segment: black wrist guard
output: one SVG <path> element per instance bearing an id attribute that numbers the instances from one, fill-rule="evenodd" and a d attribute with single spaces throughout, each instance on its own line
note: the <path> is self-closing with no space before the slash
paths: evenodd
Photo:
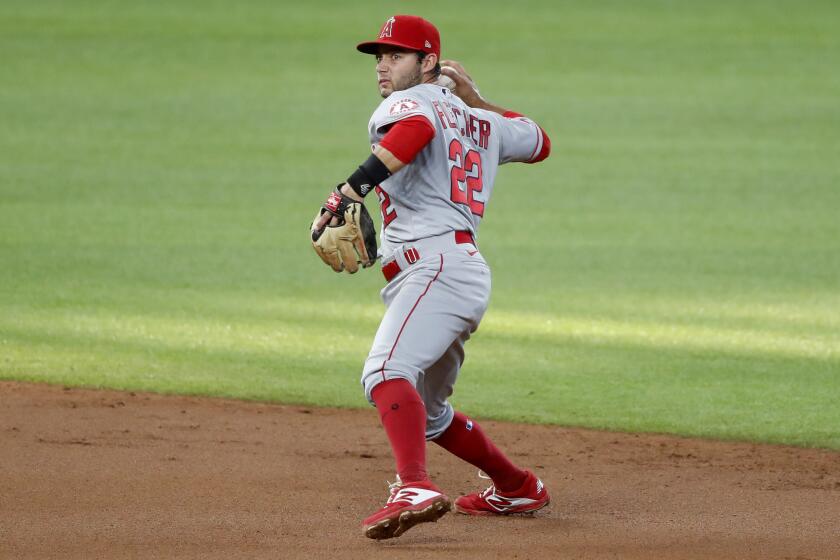
<path id="1" fill-rule="evenodd" d="M 357 169 L 346 181 L 357 194 L 362 197 L 366 196 L 370 190 L 391 176 L 391 173 L 382 161 L 372 153 L 367 160 L 361 165 Z"/>

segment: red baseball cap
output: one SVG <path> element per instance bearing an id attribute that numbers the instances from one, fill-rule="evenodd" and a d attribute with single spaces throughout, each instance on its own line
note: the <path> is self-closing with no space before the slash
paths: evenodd
<path id="1" fill-rule="evenodd" d="M 381 29 L 377 40 L 360 43 L 356 49 L 367 54 L 378 54 L 378 45 L 390 45 L 414 51 L 419 51 L 429 54 L 433 53 L 440 57 L 440 37 L 437 28 L 430 22 L 418 16 L 408 15 L 395 15 L 386 20 Z"/>

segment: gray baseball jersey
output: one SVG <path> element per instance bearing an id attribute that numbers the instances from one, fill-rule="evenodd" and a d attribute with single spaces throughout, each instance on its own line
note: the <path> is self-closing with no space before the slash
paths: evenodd
<path id="1" fill-rule="evenodd" d="M 426 438 L 433 439 L 449 428 L 454 412 L 448 400 L 464 358 L 464 345 L 479 324 L 488 305 L 491 287 L 489 267 L 468 236 L 454 232 L 469 232 L 475 236 L 491 195 L 498 166 L 511 161 L 532 161 L 542 149 L 544 139 L 541 129 L 527 117 L 508 118 L 496 113 L 470 108 L 446 88 L 425 83 L 387 96 L 374 113 L 369 124 L 370 141 L 375 148 L 391 125 L 405 117 L 424 116 L 435 128 L 435 135 L 408 165 L 376 187 L 382 214 L 382 263 L 397 263 L 400 271 L 380 292 L 387 308 L 364 367 L 362 381 L 368 401 L 373 387 L 387 379 L 406 378 L 416 387 L 427 409 Z"/>
<path id="2" fill-rule="evenodd" d="M 446 88 L 430 84 L 421 84 L 405 90 L 392 93 L 377 108 L 369 122 L 370 143 L 375 147 L 384 136 L 389 126 L 402 119 L 415 116 L 424 116 L 435 127 L 435 136 L 409 165 L 382 183 L 377 190 L 383 217 L 381 237 L 384 257 L 399 244 L 442 234 L 449 231 L 471 231 L 475 236 L 492 192 L 499 164 L 515 161 L 526 162 L 531 160 L 541 151 L 543 139 L 540 129 L 533 121 L 524 117 L 508 118 L 493 112 L 471 108 Z"/>

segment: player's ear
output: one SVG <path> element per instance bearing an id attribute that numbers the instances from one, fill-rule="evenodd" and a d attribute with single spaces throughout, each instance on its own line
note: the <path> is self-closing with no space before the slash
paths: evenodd
<path id="1" fill-rule="evenodd" d="M 433 53 L 428 53 L 423 57 L 422 62 L 422 69 L 423 73 L 432 71 L 438 63 L 438 56 Z"/>

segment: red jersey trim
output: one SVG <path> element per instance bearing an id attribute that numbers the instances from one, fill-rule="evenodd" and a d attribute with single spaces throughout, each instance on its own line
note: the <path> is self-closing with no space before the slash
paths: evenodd
<path id="1" fill-rule="evenodd" d="M 544 160 L 549 156 L 551 149 L 551 143 L 550 139 L 542 128 L 538 127 L 540 133 L 542 137 L 542 147 L 536 157 L 527 162 L 528 164 L 536 163 L 540 162 Z"/>
<path id="2" fill-rule="evenodd" d="M 551 145 L 550 139 L 542 128 L 535 124 L 538 129 L 537 142 L 529 160 L 525 163 L 531 164 L 540 162 L 544 160 L 550 155 Z M 513 118 L 526 117 L 523 115 L 513 111 L 505 111 L 502 115 L 506 118 Z"/>
<path id="3" fill-rule="evenodd" d="M 528 159 L 525 163 L 533 163 L 535 158 L 544 142 L 543 143 L 542 132 L 541 130 L 535 122 L 534 125 L 536 128 L 536 141 L 534 149 Z"/>
<path id="4" fill-rule="evenodd" d="M 379 144 L 390 152 L 404 164 L 410 163 L 423 148 L 431 141 L 435 134 L 435 128 L 425 116 L 412 116 L 400 120 L 393 124 Z"/>

